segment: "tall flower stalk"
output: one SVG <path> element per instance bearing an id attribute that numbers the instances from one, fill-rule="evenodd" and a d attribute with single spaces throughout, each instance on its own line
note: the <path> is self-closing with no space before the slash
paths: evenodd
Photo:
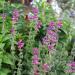
<path id="1" fill-rule="evenodd" d="M 2 29 L 2 34 L 5 35 L 5 26 L 6 14 L 4 12 L 2 15 L 3 22 Z"/>
<path id="2" fill-rule="evenodd" d="M 43 39 L 43 44 L 46 48 L 47 46 L 48 52 L 49 60 L 51 60 L 52 55 L 55 51 L 56 50 L 55 46 L 57 45 L 58 41 L 58 32 L 59 30 L 62 26 L 62 21 L 58 20 L 60 21 L 54 22 L 55 21 L 50 21 L 48 26 L 47 29 L 46 35 Z M 51 70 L 51 66 L 50 66 L 46 63 L 44 63 L 43 66 L 44 74 L 46 75 L 46 73 L 47 73 L 50 68 Z M 44 59 L 47 60 L 47 59 L 48 58 Z M 51 64 L 50 61 L 49 63 Z M 44 62 L 45 62 L 45 61 L 44 60 Z"/>
<path id="3" fill-rule="evenodd" d="M 54 50 L 55 50 L 55 45 L 57 44 L 58 40 L 58 29 L 62 27 L 62 21 L 58 21 L 56 24 L 54 21 L 52 21 L 48 24 L 50 25 L 48 26 L 46 35 L 43 39 L 43 44 L 47 46 L 50 53 L 51 52 Z"/>
<path id="4" fill-rule="evenodd" d="M 40 49 L 36 48 L 33 48 L 33 61 L 32 59 L 33 67 L 33 74 L 35 75 L 39 75 L 38 68 L 39 63 L 39 59 L 38 54 L 39 56 L 39 51 L 38 50 Z"/>
<path id="5" fill-rule="evenodd" d="M 5 23 L 6 17 L 6 13 L 4 13 L 4 11 L 3 9 L 2 19 L 3 20 L 2 31 L 3 37 L 5 34 Z M 3 2 L 3 8 L 4 10 L 5 5 L 4 7 L 5 2 L 4 4 Z"/>
<path id="6" fill-rule="evenodd" d="M 15 38 L 16 32 L 15 25 L 17 22 L 19 17 L 19 13 L 18 10 L 14 9 L 16 10 L 13 10 L 12 19 L 12 26 L 10 31 L 11 35 L 11 53 L 13 58 L 13 62 L 14 66 L 12 66 L 12 70 L 16 69 L 15 68 Z M 15 71 L 13 74 L 14 75 Z"/>
<path id="7" fill-rule="evenodd" d="M 22 49 L 24 46 L 24 41 L 23 43 L 22 39 L 20 39 L 17 44 L 18 45 L 19 55 L 18 66 L 17 71 L 17 75 L 22 75 L 22 66 L 23 54 L 23 49 Z"/>

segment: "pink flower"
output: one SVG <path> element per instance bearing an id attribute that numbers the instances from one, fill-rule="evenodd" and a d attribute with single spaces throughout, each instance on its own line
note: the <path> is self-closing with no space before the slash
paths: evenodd
<path id="1" fill-rule="evenodd" d="M 59 20 L 57 23 L 57 27 L 60 28 L 62 27 L 62 21 Z"/>
<path id="2" fill-rule="evenodd" d="M 35 27 L 36 32 L 37 30 L 38 32 L 41 27 L 42 27 L 42 23 L 39 19 Z"/>
<path id="3" fill-rule="evenodd" d="M 39 12 L 37 7 L 33 7 L 32 11 L 33 15 L 28 15 L 29 20 L 38 20 L 38 12 Z"/>
<path id="4" fill-rule="evenodd" d="M 22 39 L 20 39 L 17 44 L 19 49 L 23 48 L 24 46 L 24 41 L 23 43 Z"/>
<path id="5" fill-rule="evenodd" d="M 49 66 L 46 62 L 44 65 L 43 63 L 43 70 L 46 72 L 48 72 L 49 68 Z"/>
<path id="6" fill-rule="evenodd" d="M 39 11 L 37 7 L 33 7 L 32 11 L 34 15 L 37 15 Z"/>
<path id="7" fill-rule="evenodd" d="M 67 65 L 73 67 L 75 67 L 75 62 L 70 62 L 72 63 L 68 63 Z"/>
<path id="8" fill-rule="evenodd" d="M 34 71 L 34 75 L 38 75 L 40 74 L 36 71 L 35 73 Z"/>
<path id="9" fill-rule="evenodd" d="M 70 67 L 67 71 L 66 69 L 65 72 L 69 72 L 70 73 L 75 72 L 75 61 L 71 62 L 66 65 Z"/>
<path id="10" fill-rule="evenodd" d="M 49 26 L 55 26 L 55 22 L 53 21 L 52 20 L 49 24 Z"/>
<path id="11" fill-rule="evenodd" d="M 51 36 L 50 40 L 53 44 L 55 42 L 56 44 L 57 40 L 58 42 L 57 37 Z"/>
<path id="12" fill-rule="evenodd" d="M 34 70 L 34 75 L 39 75 L 38 69 L 36 67 Z"/>
<path id="13" fill-rule="evenodd" d="M 47 34 L 55 37 L 56 36 L 57 36 L 56 32 L 55 32 L 51 30 L 47 30 Z"/>
<path id="14" fill-rule="evenodd" d="M 50 44 L 52 45 L 48 45 L 48 50 L 50 51 L 54 49 L 54 44 Z"/>
<path id="15" fill-rule="evenodd" d="M 39 48 L 33 48 L 33 53 L 34 55 L 38 55 L 39 54 L 38 49 Z"/>
<path id="16" fill-rule="evenodd" d="M 55 30 L 55 22 L 53 21 L 52 20 L 49 24 L 49 25 L 48 29 L 51 30 Z"/>
<path id="17" fill-rule="evenodd" d="M 28 19 L 31 20 L 38 20 L 38 16 L 36 15 L 28 15 Z"/>
<path id="18" fill-rule="evenodd" d="M 19 12 L 16 8 L 15 10 L 13 10 L 12 18 L 12 22 L 15 23 L 18 21 L 19 16 Z"/>
<path id="19" fill-rule="evenodd" d="M 33 48 L 33 57 L 32 62 L 34 65 L 38 65 L 39 64 L 39 60 L 38 56 L 39 52 L 38 53 L 38 48 Z"/>
<path id="20" fill-rule="evenodd" d="M 38 51 L 38 48 L 33 48 L 33 50 Z"/>
<path id="21" fill-rule="evenodd" d="M 33 58 L 33 60 L 39 60 L 38 56 L 36 55 L 34 55 Z"/>
<path id="22" fill-rule="evenodd" d="M 38 65 L 39 63 L 39 59 L 37 55 L 34 55 L 33 58 L 32 62 L 34 65 Z"/>

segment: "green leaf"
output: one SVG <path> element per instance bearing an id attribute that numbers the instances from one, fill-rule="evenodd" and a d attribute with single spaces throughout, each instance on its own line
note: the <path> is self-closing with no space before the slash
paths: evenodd
<path id="1" fill-rule="evenodd" d="M 0 71 L 0 75 L 8 75 L 8 74 L 10 71 L 11 70 L 2 68 Z"/>
<path id="2" fill-rule="evenodd" d="M 4 50 L 3 49 L 5 44 L 4 43 L 0 43 L 0 49 Z"/>
<path id="3" fill-rule="evenodd" d="M 8 40 L 9 40 L 10 35 L 6 35 L 3 39 L 3 42 L 7 41 Z"/>
<path id="4" fill-rule="evenodd" d="M 3 61 L 1 62 L 8 64 L 13 65 L 12 59 L 13 57 L 9 54 L 7 53 L 3 55 Z"/>
<path id="5" fill-rule="evenodd" d="M 0 44 L 2 41 L 2 35 L 0 35 Z"/>

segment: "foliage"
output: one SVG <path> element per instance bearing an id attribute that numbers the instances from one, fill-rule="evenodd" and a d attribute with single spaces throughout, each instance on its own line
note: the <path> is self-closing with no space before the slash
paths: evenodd
<path id="1" fill-rule="evenodd" d="M 43 45 L 43 41 L 42 40 L 46 35 L 49 22 L 54 21 L 55 23 L 59 20 L 55 17 L 55 14 L 50 5 L 49 5 L 44 1 L 43 0 L 39 3 L 40 2 L 36 2 L 36 6 L 34 3 L 34 6 L 38 7 L 39 11 L 38 14 L 38 18 L 42 23 L 42 27 L 41 27 L 38 32 L 35 28 L 38 21 L 36 20 L 26 20 L 25 17 L 23 8 L 24 9 L 23 5 L 19 4 L 11 4 L 11 5 L 3 0 L 1 0 L 0 3 L 0 36 L 0 75 L 14 75 L 12 74 L 19 75 L 33 75 L 34 69 L 33 71 L 34 66 L 32 62 L 33 58 L 33 48 L 35 48 L 35 47 L 39 49 L 39 56 L 38 54 L 40 64 L 38 66 L 40 75 L 74 75 L 74 73 L 66 73 L 65 70 L 70 68 L 67 65 L 67 63 L 71 61 L 75 61 L 75 57 L 73 51 L 74 53 L 75 43 L 75 36 L 74 32 L 75 32 L 73 27 L 72 26 L 72 22 L 71 24 L 70 20 L 65 17 L 62 20 L 62 24 L 63 24 L 61 28 L 59 28 L 57 33 L 58 35 L 58 41 L 54 47 L 55 49 L 55 51 L 51 51 L 53 52 L 49 54 L 48 49 L 46 45 Z M 19 17 L 17 22 L 13 25 L 12 22 L 13 11 L 14 9 L 18 9 L 19 13 Z M 48 72 L 45 73 L 42 68 L 42 64 L 47 63 L 48 63 L 49 67 L 49 68 Z M 24 47 L 20 49 L 18 47 L 18 40 L 22 40 L 24 42 L 20 42 L 20 46 L 21 45 L 24 43 Z M 5 21 L 2 17 L 2 14 L 4 14 L 5 12 L 6 16 Z M 11 28 L 14 27 L 15 30 L 11 32 Z M 34 15 L 31 11 L 31 15 L 33 16 Z M 13 32 L 15 32 L 14 34 L 13 36 Z"/>

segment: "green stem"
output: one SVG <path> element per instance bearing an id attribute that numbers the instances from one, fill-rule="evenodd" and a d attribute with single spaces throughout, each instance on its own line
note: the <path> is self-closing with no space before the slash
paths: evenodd
<path id="1" fill-rule="evenodd" d="M 17 75 L 22 75 L 21 70 L 22 72 L 22 64 L 23 54 L 23 50 L 21 49 L 19 49 L 20 53 L 19 54 L 19 58 L 17 71 Z"/>
<path id="2" fill-rule="evenodd" d="M 15 39 L 15 32 L 13 35 L 11 32 L 11 54 L 13 58 L 12 60 L 13 64 L 11 67 L 13 72 L 13 75 L 16 75 L 14 74 L 15 64 L 15 47 L 14 43 Z M 14 26 L 13 24 L 12 27 Z"/>

